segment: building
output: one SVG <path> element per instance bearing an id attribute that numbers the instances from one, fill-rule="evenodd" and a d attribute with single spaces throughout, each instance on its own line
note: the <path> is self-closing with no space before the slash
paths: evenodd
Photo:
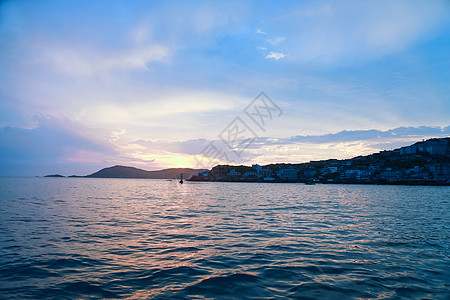
<path id="1" fill-rule="evenodd" d="M 380 170 L 380 166 L 378 165 L 370 165 L 368 168 L 368 169 L 372 174 Z"/>
<path id="2" fill-rule="evenodd" d="M 417 147 L 418 150 L 422 152 L 426 152 L 433 155 L 439 154 L 444 155 L 442 154 L 446 154 L 447 146 L 447 141 L 442 139 L 433 139 L 435 140 L 430 140 L 419 144 Z"/>
<path id="3" fill-rule="evenodd" d="M 416 166 L 412 168 L 405 171 L 405 179 L 410 180 L 428 180 L 430 175 L 430 172 L 429 172 L 422 167 Z"/>
<path id="4" fill-rule="evenodd" d="M 398 181 L 402 179 L 401 172 L 397 170 L 392 170 L 391 168 L 387 168 L 387 169 L 381 171 L 380 174 L 380 179 L 382 179 L 391 182 Z"/>
<path id="5" fill-rule="evenodd" d="M 338 171 L 338 167 L 332 166 L 333 167 L 328 167 L 327 169 L 327 173 L 337 173 Z"/>
<path id="6" fill-rule="evenodd" d="M 344 174 L 344 178 L 349 179 L 363 180 L 367 180 L 370 179 L 371 172 L 370 171 L 362 170 L 346 170 Z"/>
<path id="7" fill-rule="evenodd" d="M 242 174 L 234 169 L 232 169 L 228 174 L 228 176 L 239 176 Z"/>
<path id="8" fill-rule="evenodd" d="M 251 171 L 247 172 L 246 171 L 243 175 L 244 178 L 255 177 L 257 176 L 257 172 Z"/>
<path id="9" fill-rule="evenodd" d="M 438 180 L 445 181 L 449 179 L 450 179 L 450 165 L 442 164 L 432 164 L 429 169 L 435 180 Z"/>
<path id="10" fill-rule="evenodd" d="M 314 169 L 310 168 L 309 168 L 305 170 L 303 174 L 305 178 L 311 178 L 315 176 L 316 175 L 316 171 Z"/>
<path id="11" fill-rule="evenodd" d="M 289 169 L 281 169 L 277 174 L 278 177 L 283 180 L 298 180 L 298 171 L 292 168 L 287 168 Z"/>
<path id="12" fill-rule="evenodd" d="M 272 172 L 271 169 L 267 168 L 260 168 L 262 169 L 257 169 L 257 176 L 260 177 L 268 177 L 272 176 Z"/>
<path id="13" fill-rule="evenodd" d="M 413 145 L 405 147 L 400 148 L 400 154 L 416 154 L 419 152 L 423 152 L 428 153 L 434 155 L 441 154 L 439 155 L 444 155 L 447 153 L 448 141 L 445 139 L 433 139 L 426 141 L 417 143 Z"/>
<path id="14" fill-rule="evenodd" d="M 400 148 L 400 153 L 401 155 L 405 155 L 416 154 L 417 153 L 417 149 L 416 145 L 413 145 L 409 146 Z"/>

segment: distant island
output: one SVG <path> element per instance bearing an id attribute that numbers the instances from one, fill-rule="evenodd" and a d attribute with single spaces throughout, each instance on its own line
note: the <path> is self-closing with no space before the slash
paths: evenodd
<path id="1" fill-rule="evenodd" d="M 202 169 L 180 168 L 172 168 L 154 171 L 148 171 L 132 167 L 116 165 L 116 166 L 105 168 L 98 171 L 92 174 L 85 176 L 80 176 L 72 175 L 68 177 L 75 178 L 123 178 L 146 179 L 174 179 L 179 178 L 181 173 L 183 173 L 184 178 L 188 178 L 198 174 L 200 172 L 204 172 L 209 170 Z M 47 175 L 43 177 L 66 177 L 58 174 L 52 175 Z"/>
<path id="2" fill-rule="evenodd" d="M 237 182 L 291 182 L 316 183 L 341 183 L 364 184 L 394 184 L 417 185 L 450 185 L 450 137 L 430 139 L 409 146 L 389 151 L 382 151 L 378 153 L 341 160 L 333 159 L 294 164 L 284 163 L 271 164 L 263 166 L 257 164 L 250 166 L 217 165 L 207 172 L 202 172 L 190 178 L 191 181 L 214 181 Z"/>

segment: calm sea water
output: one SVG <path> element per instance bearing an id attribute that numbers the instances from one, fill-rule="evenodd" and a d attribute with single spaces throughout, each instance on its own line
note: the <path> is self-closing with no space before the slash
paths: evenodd
<path id="1" fill-rule="evenodd" d="M 450 188 L 444 187 L 276 184 L 252 183 L 200 183 L 157 180 L 54 178 L 0 178 L 0 299 L 55 299 L 118 298 L 137 299 L 230 298 L 243 299 L 247 298 L 356 299 L 360 298 L 387 299 L 409 298 L 450 299 Z"/>

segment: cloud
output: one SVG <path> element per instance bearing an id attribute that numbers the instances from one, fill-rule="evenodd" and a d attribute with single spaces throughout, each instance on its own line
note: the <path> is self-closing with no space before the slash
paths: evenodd
<path id="1" fill-rule="evenodd" d="M 371 2 L 351 0 L 344 1 L 330 1 L 311 3 L 294 7 L 288 12 L 275 18 L 277 31 L 288 37 L 287 46 L 291 54 L 291 59 L 306 62 L 311 61 L 315 63 L 346 63 L 357 60 L 374 59 L 403 50 L 422 39 L 427 38 L 450 18 L 448 1 L 441 1 L 425 2 L 418 0 L 408 1 L 404 0 L 394 1 L 384 0 Z"/>
<path id="2" fill-rule="evenodd" d="M 267 59 L 271 59 L 278 60 L 285 57 L 286 55 L 282 53 L 275 52 L 271 52 L 264 57 Z"/>
<path id="3" fill-rule="evenodd" d="M 256 33 L 259 34 L 267 35 L 268 34 L 260 29 L 258 29 L 257 28 Z"/>
<path id="4" fill-rule="evenodd" d="M 62 169 L 75 172 L 86 168 L 91 170 L 102 164 L 107 157 L 117 155 L 117 153 L 114 146 L 106 142 L 89 135 L 85 128 L 66 119 L 60 120 L 61 119 L 39 117 L 38 120 L 38 126 L 32 129 L 28 129 L 13 127 L 5 127 L 0 129 L 0 155 L 2 158 L 0 162 L 0 175 L 8 176 L 15 175 L 45 175 L 45 173 L 58 172 Z"/>
<path id="5" fill-rule="evenodd" d="M 138 145 L 144 147 L 145 151 L 149 151 L 154 153 L 158 153 L 162 151 L 167 152 L 194 155 L 200 154 L 208 145 L 210 141 L 203 139 L 190 139 L 192 140 L 178 141 L 166 141 L 162 140 L 154 141 L 139 140 L 131 142 L 130 144 Z"/>
<path id="6" fill-rule="evenodd" d="M 421 140 L 436 137 L 446 137 L 450 135 L 450 126 L 444 127 L 420 126 L 422 127 L 400 127 L 384 131 L 378 130 L 365 130 L 343 131 L 334 134 L 314 135 L 310 136 L 304 135 L 299 135 L 284 139 L 265 137 L 260 137 L 254 142 L 238 157 L 232 153 L 220 140 L 195 139 L 182 141 L 171 141 L 157 140 L 151 141 L 139 140 L 129 143 L 133 145 L 139 145 L 140 154 L 151 153 L 157 154 L 163 152 L 178 156 L 182 154 L 189 156 L 200 155 L 207 146 L 212 142 L 220 149 L 231 154 L 229 158 L 236 162 L 249 164 L 253 162 L 273 162 L 284 156 L 284 162 L 289 162 L 335 158 L 339 159 L 374 153 L 383 150 L 389 150 L 414 143 Z"/>
<path id="7" fill-rule="evenodd" d="M 277 38 L 269 39 L 267 41 L 268 43 L 274 46 L 278 45 L 279 44 L 284 41 L 285 41 L 286 38 L 284 37 L 275 37 Z"/>
<path id="8" fill-rule="evenodd" d="M 38 64 L 52 66 L 55 71 L 67 75 L 79 76 L 92 75 L 98 76 L 103 74 L 120 70 L 132 70 L 147 69 L 149 64 L 155 62 L 166 62 L 170 56 L 170 52 L 168 47 L 156 44 L 153 45 L 139 46 L 122 51 L 113 51 L 103 52 L 103 50 L 95 51 L 80 49 L 77 50 L 68 48 L 53 48 L 38 49 L 34 49 L 35 55 L 39 60 Z"/>
<path id="9" fill-rule="evenodd" d="M 284 139 L 261 137 L 246 150 L 253 155 L 246 163 L 258 163 L 265 164 L 279 162 L 307 162 L 312 160 L 337 159 L 343 159 L 350 158 L 362 155 L 367 155 L 384 150 L 391 150 L 412 144 L 423 139 L 439 137 L 450 137 L 450 126 L 444 127 L 420 126 L 422 127 L 401 127 L 384 131 L 378 130 L 365 130 L 343 131 L 334 134 L 330 134 L 311 136 L 302 136 L 300 135 Z"/>
<path id="10" fill-rule="evenodd" d="M 390 140 L 412 139 L 417 140 L 424 138 L 427 138 L 435 136 L 443 136 L 450 135 L 450 126 L 444 127 L 437 126 L 433 127 L 429 126 L 422 126 L 420 127 L 400 127 L 384 131 L 378 130 L 359 130 L 347 131 L 345 130 L 337 133 L 321 135 L 305 136 L 298 135 L 287 139 L 281 139 L 277 141 L 279 142 L 283 141 L 287 143 L 300 142 L 318 144 L 325 143 L 344 142 L 348 142 L 372 140 L 381 140 L 385 139 Z"/>

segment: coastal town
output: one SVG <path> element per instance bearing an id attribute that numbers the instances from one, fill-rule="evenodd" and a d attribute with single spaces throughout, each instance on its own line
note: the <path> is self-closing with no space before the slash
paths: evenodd
<path id="1" fill-rule="evenodd" d="M 263 165 L 255 164 L 251 166 L 245 166 L 219 165 L 214 167 L 209 171 L 201 172 L 189 178 L 190 181 L 214 181 L 237 182 L 301 182 L 309 184 L 320 183 L 340 183 L 375 184 L 450 185 L 450 137 L 431 139 L 389 151 L 382 151 L 378 153 L 341 160 L 333 159 L 296 164 L 282 163 Z"/>

